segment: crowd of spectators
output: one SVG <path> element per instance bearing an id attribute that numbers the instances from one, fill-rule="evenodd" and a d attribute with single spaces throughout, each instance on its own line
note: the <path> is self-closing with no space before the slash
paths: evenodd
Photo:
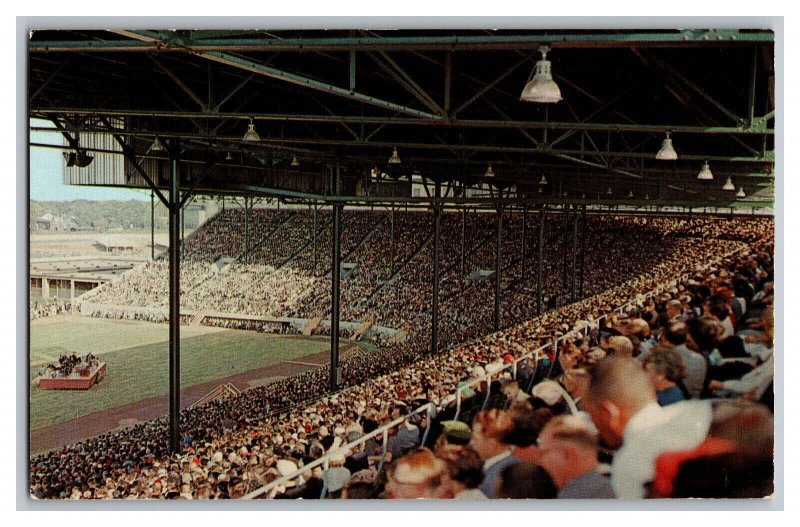
<path id="1" fill-rule="evenodd" d="M 69 299 L 51 298 L 49 299 L 31 299 L 29 303 L 29 320 L 34 320 L 47 317 L 51 317 L 62 314 L 73 313 L 76 307 Z"/>
<path id="2" fill-rule="evenodd" d="M 416 337 L 372 354 L 358 354 L 343 363 L 343 391 L 327 394 L 327 366 L 181 412 L 182 453 L 168 455 L 164 418 L 93 438 L 31 459 L 31 494 L 39 498 L 238 498 L 330 452 L 327 470 L 319 467 L 272 490 L 267 497 L 319 498 L 323 494 L 345 498 L 532 498 L 709 496 L 762 497 L 772 493 L 772 431 L 773 317 L 772 221 L 728 221 L 726 240 L 692 238 L 653 258 L 651 245 L 641 267 L 624 268 L 631 252 L 594 249 L 611 265 L 603 270 L 612 286 L 574 303 L 563 305 L 491 334 L 455 343 L 431 356 L 424 328 L 414 328 Z M 563 334 L 588 325 L 631 301 L 630 307 L 601 321 L 599 329 L 560 345 L 558 355 L 546 354 L 518 364 L 516 379 L 497 369 Z M 438 410 L 429 423 L 424 412 L 388 431 L 386 456 L 377 437 L 344 452 L 338 448 L 430 401 Z M 643 294 L 688 272 L 690 277 L 651 299 Z M 490 387 L 463 383 L 496 372 Z M 573 395 L 578 412 L 567 412 L 562 389 Z M 626 238 L 656 246 L 659 239 L 634 237 L 628 230 Z M 415 306 L 406 306 L 407 320 L 414 322 Z M 417 449 L 427 431 L 426 449 Z M 496 394 L 485 409 L 486 393 Z M 454 393 L 462 393 L 460 407 Z"/>

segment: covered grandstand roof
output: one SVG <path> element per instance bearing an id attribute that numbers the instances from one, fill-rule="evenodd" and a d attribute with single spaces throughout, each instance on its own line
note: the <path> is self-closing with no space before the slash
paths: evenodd
<path id="1" fill-rule="evenodd" d="M 67 137 L 65 147 L 68 151 L 126 154 L 125 164 L 95 163 L 68 169 L 71 183 L 148 187 L 144 172 L 162 189 L 168 188 L 170 146 L 179 139 L 183 188 L 209 193 L 261 193 L 300 198 L 335 195 L 410 198 L 410 176 L 474 186 L 490 183 L 534 200 L 601 203 L 771 206 L 774 199 L 774 33 L 759 29 L 589 30 L 197 30 L 114 30 L 105 31 L 37 30 L 30 35 L 29 117 L 50 120 Z M 550 104 L 520 101 L 520 95 L 544 49 L 563 100 Z M 679 159 L 655 160 L 668 131 Z M 339 192 L 332 189 L 333 166 L 342 167 Z M 714 180 L 698 180 L 698 173 L 708 161 Z M 260 139 L 243 140 L 251 121 Z M 388 164 L 395 147 L 401 163 Z M 152 150 L 156 137 L 168 150 Z M 736 191 L 721 188 L 730 176 Z M 494 176 L 485 176 L 490 162 Z"/>

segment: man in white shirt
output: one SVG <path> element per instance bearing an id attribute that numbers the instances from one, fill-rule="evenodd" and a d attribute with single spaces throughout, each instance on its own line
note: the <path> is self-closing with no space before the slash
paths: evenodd
<path id="1" fill-rule="evenodd" d="M 654 464 L 659 455 L 665 452 L 690 449 L 696 447 L 706 438 L 713 414 L 709 401 L 686 401 L 663 407 L 658 406 L 655 390 L 639 362 L 634 359 L 622 357 L 608 357 L 598 363 L 583 404 L 598 429 L 602 441 L 608 446 L 616 449 L 612 465 L 612 487 L 617 497 L 623 499 L 634 499 L 647 497 L 648 491 L 646 485 L 652 480 L 655 472 Z"/>

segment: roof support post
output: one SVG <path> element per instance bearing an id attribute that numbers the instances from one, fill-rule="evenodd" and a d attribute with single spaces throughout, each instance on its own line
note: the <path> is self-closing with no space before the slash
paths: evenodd
<path id="1" fill-rule="evenodd" d="M 494 322 L 494 330 L 499 332 L 500 326 L 500 308 L 502 256 L 502 233 L 503 211 L 503 205 L 498 205 L 496 214 L 497 218 L 496 233 L 495 275 Z"/>
<path id="2" fill-rule="evenodd" d="M 169 208 L 169 450 L 173 453 L 180 453 L 180 278 L 180 263 L 179 252 L 180 236 L 179 227 L 181 215 L 179 188 L 180 175 L 179 170 L 179 146 L 177 140 L 173 140 L 171 146 Z"/>
<path id="3" fill-rule="evenodd" d="M 576 299 L 575 292 L 576 294 L 577 262 L 577 251 L 578 229 L 578 221 L 579 219 L 577 209 L 576 207 L 574 210 L 572 237 L 572 258 L 571 262 L 572 272 L 570 288 L 570 302 L 574 303 Z"/>
<path id="4" fill-rule="evenodd" d="M 588 235 L 588 222 L 586 210 L 586 205 L 582 205 L 582 235 L 580 259 L 579 288 L 581 299 L 584 295 L 584 280 L 586 244 Z"/>
<path id="5" fill-rule="evenodd" d="M 521 250 L 521 265 L 520 282 L 524 285 L 525 281 L 527 277 L 527 267 L 526 263 L 527 255 L 527 205 L 523 205 L 522 241 Z"/>
<path id="6" fill-rule="evenodd" d="M 545 213 L 546 205 L 542 205 L 539 212 L 538 238 L 537 251 L 537 315 L 542 314 L 543 303 L 542 284 L 543 256 L 544 234 Z"/>
<path id="7" fill-rule="evenodd" d="M 337 202 L 333 206 L 333 231 L 331 280 L 332 284 L 331 299 L 331 327 L 330 370 L 330 391 L 336 391 L 341 383 L 341 369 L 339 365 L 339 335 L 340 301 L 341 257 L 340 251 L 341 229 L 341 213 L 343 205 Z M 340 168 L 338 163 L 335 168 L 336 187 L 338 187 Z"/>

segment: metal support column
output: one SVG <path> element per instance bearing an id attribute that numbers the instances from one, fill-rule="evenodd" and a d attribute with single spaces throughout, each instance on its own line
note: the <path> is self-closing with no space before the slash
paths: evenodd
<path id="1" fill-rule="evenodd" d="M 542 205 L 540 209 L 539 217 L 537 253 L 537 315 L 542 314 L 543 303 L 542 280 L 542 271 L 543 267 L 542 263 L 543 257 L 544 233 L 545 210 L 546 206 Z"/>
<path id="2" fill-rule="evenodd" d="M 521 267 L 520 280 L 523 285 L 527 277 L 527 268 L 526 264 L 527 250 L 527 206 L 523 206 L 522 240 L 521 254 Z"/>
<path id="3" fill-rule="evenodd" d="M 151 260 L 154 260 L 154 215 L 155 203 L 154 198 L 155 194 L 151 189 Z"/>
<path id="4" fill-rule="evenodd" d="M 582 234 L 580 263 L 579 282 L 579 288 L 581 299 L 584 295 L 584 263 L 586 250 L 586 246 L 588 234 L 588 222 L 586 210 L 586 204 L 582 208 Z"/>
<path id="5" fill-rule="evenodd" d="M 185 242 L 184 244 L 185 236 L 185 215 L 181 213 L 180 218 L 181 229 L 180 238 L 180 258 L 183 259 L 184 255 L 184 250 Z M 180 195 L 179 198 L 180 200 Z"/>
<path id="6" fill-rule="evenodd" d="M 395 254 L 396 250 L 395 231 L 395 209 L 392 205 L 390 216 L 390 235 L 391 239 L 390 244 L 390 273 L 389 277 L 393 276 L 395 271 Z"/>
<path id="7" fill-rule="evenodd" d="M 563 212 L 564 218 L 563 244 L 562 247 L 562 270 L 561 274 L 562 278 L 562 283 L 561 294 L 557 295 L 565 294 L 568 287 L 569 279 L 568 267 L 569 259 L 569 247 L 568 243 L 569 227 L 569 205 L 565 204 Z"/>
<path id="8" fill-rule="evenodd" d="M 497 213 L 496 242 L 495 269 L 494 322 L 494 330 L 499 332 L 500 326 L 500 307 L 502 254 L 502 230 L 503 210 L 502 206 L 498 206 Z"/>
<path id="9" fill-rule="evenodd" d="M 341 382 L 341 373 L 339 365 L 339 337 L 340 301 L 340 280 L 341 276 L 340 251 L 341 221 L 341 215 L 342 205 L 336 203 L 333 207 L 333 232 L 332 255 L 332 286 L 331 309 L 331 346 L 330 369 L 330 387 L 331 391 L 337 390 Z"/>
<path id="10" fill-rule="evenodd" d="M 462 279 L 465 274 L 465 257 L 466 259 L 465 246 L 466 228 L 467 210 L 465 205 L 462 209 L 462 222 L 461 245 L 461 261 L 460 272 Z"/>
<path id="11" fill-rule="evenodd" d="M 316 272 L 317 262 L 317 224 L 317 207 L 314 203 L 313 208 L 312 217 L 313 215 L 312 228 L 313 250 L 313 266 L 314 272 Z"/>
<path id="12" fill-rule="evenodd" d="M 179 188 L 179 161 L 177 157 L 178 148 L 177 141 L 172 141 L 172 154 L 170 165 L 169 220 L 169 447 L 171 452 L 176 453 L 180 451 L 180 316 L 180 266 L 179 251 L 180 233 L 179 229 L 181 216 Z"/>
<path id="13" fill-rule="evenodd" d="M 439 297 L 439 256 L 441 228 L 441 205 L 435 204 L 433 212 L 434 216 L 433 263 L 433 291 L 432 314 L 431 341 L 431 354 L 436 354 L 438 346 L 438 319 Z"/>
<path id="14" fill-rule="evenodd" d="M 247 264 L 249 263 L 249 216 L 248 197 L 244 197 L 244 234 L 243 238 L 244 250 L 244 263 Z"/>
<path id="15" fill-rule="evenodd" d="M 576 282 L 577 264 L 577 248 L 578 226 L 579 217 L 576 209 L 573 220 L 572 247 L 571 273 L 570 294 L 570 302 L 575 303 Z"/>

